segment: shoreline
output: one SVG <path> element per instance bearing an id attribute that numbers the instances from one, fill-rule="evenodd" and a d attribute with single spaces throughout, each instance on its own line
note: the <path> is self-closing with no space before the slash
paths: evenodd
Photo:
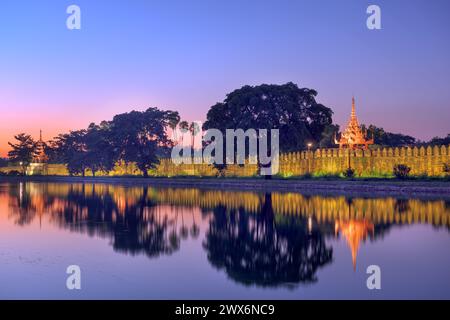
<path id="1" fill-rule="evenodd" d="M 390 180 L 343 180 L 331 179 L 327 180 L 315 179 L 302 180 L 290 179 L 285 180 L 279 179 L 266 180 L 259 178 L 191 178 L 186 177 L 180 178 L 148 177 L 150 178 L 136 177 L 84 177 L 48 176 L 7 177 L 1 176 L 0 183 L 10 182 L 71 183 L 90 183 L 147 186 L 175 188 L 191 188 L 238 191 L 271 192 L 294 192 L 310 194 L 317 193 L 335 195 L 385 196 L 424 197 L 439 197 L 450 198 L 450 181 Z"/>

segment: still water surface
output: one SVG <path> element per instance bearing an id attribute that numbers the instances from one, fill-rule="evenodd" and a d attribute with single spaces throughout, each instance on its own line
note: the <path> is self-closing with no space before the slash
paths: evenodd
<path id="1" fill-rule="evenodd" d="M 45 298 L 68 299 L 96 298 L 153 299 L 268 299 L 355 298 L 450 298 L 450 199 L 409 199 L 389 197 L 370 198 L 279 193 L 266 194 L 243 192 L 95 184 L 34 183 L 0 183 L 0 298 Z M 82 274 L 82 289 L 70 292 L 66 287 L 66 267 L 79 264 Z M 380 266 L 382 275 L 381 290 L 368 290 L 366 286 L 366 267 L 374 264 Z"/>

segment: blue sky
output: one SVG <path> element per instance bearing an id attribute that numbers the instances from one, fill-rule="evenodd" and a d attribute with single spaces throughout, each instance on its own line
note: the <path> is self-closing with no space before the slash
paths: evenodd
<path id="1" fill-rule="evenodd" d="M 2 0 L 0 7 L 0 124 L 0 153 L 5 150 L 6 141 L 20 130 L 35 135 L 43 128 L 46 139 L 60 132 L 85 127 L 91 122 L 111 119 L 114 114 L 154 106 L 165 109 L 176 109 L 186 120 L 203 120 L 210 106 L 224 99 L 226 93 L 247 84 L 295 82 L 300 86 L 314 88 L 319 92 L 318 101 L 333 108 L 337 124 L 344 125 L 349 117 L 352 94 L 357 98 L 357 112 L 361 122 L 375 124 L 391 131 L 406 133 L 424 139 L 449 134 L 450 106 L 450 18 L 450 1 L 444 0 L 345 0 L 240 0 L 214 1 L 186 0 L 182 1 L 104 0 L 48 0 L 44 1 Z M 379 4 L 382 14 L 382 30 L 368 30 L 366 26 L 366 10 L 369 4 Z M 70 31 L 66 27 L 66 7 L 76 3 L 81 9 L 82 29 Z"/>

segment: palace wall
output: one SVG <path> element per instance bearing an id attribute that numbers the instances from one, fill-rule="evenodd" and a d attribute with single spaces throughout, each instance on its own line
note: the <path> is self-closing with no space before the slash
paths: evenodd
<path id="1" fill-rule="evenodd" d="M 394 166 L 398 164 L 404 164 L 411 168 L 411 175 L 444 176 L 444 164 L 450 164 L 450 146 L 437 146 L 433 147 L 419 147 L 383 148 L 364 150 L 332 149 L 323 149 L 312 152 L 300 152 L 281 155 L 280 168 L 281 175 L 287 176 L 291 175 L 296 176 L 308 173 L 319 175 L 324 174 L 340 174 L 349 167 L 355 169 L 357 175 L 362 177 L 381 176 L 388 176 L 392 175 Z"/>
<path id="2" fill-rule="evenodd" d="M 304 151 L 284 154 L 280 155 L 280 166 L 279 175 L 284 177 L 301 176 L 306 174 L 319 175 L 337 175 L 345 171 L 349 166 L 355 170 L 357 176 L 366 177 L 392 176 L 394 166 L 398 164 L 404 164 L 411 168 L 410 174 L 416 176 L 426 175 L 435 177 L 444 175 L 444 164 L 450 164 L 450 146 L 435 146 L 433 147 L 421 147 L 383 148 L 364 150 L 332 149 L 321 149 L 311 152 Z M 153 170 L 149 171 L 149 175 L 169 177 L 176 176 L 217 176 L 217 170 L 212 166 L 205 164 L 186 164 L 176 165 L 169 159 L 162 159 L 159 165 Z M 64 164 L 32 164 L 28 169 L 28 175 L 69 175 Z M 230 177 L 249 177 L 257 175 L 257 165 L 247 164 L 243 166 L 231 165 L 226 169 L 225 176 Z M 135 165 L 118 164 L 113 171 L 109 173 L 110 176 L 131 175 L 140 175 L 139 171 Z M 0 168 L 0 172 L 8 172 L 14 170 L 20 171 L 19 167 Z M 91 175 L 88 171 L 87 175 Z"/>

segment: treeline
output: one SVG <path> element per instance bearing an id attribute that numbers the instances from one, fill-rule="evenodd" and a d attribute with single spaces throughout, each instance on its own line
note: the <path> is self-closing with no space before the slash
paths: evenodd
<path id="1" fill-rule="evenodd" d="M 46 156 L 45 160 L 51 163 L 65 163 L 71 175 L 84 175 L 88 169 L 94 175 L 98 172 L 110 172 L 117 162 L 135 163 L 145 177 L 149 170 L 155 167 L 160 157 L 168 157 L 175 142 L 168 137 L 168 129 L 180 128 L 191 131 L 200 129 L 181 120 L 177 111 L 164 111 L 153 107 L 143 111 L 134 111 L 117 115 L 110 121 L 103 121 L 99 124 L 92 123 L 88 128 L 59 135 L 47 143 L 37 142 L 29 135 L 23 133 L 15 136 L 17 143 L 9 143 L 11 150 L 8 155 L 10 161 L 21 165 L 24 173 L 29 164 L 35 160 L 43 150 Z M 221 130 L 225 136 L 225 129 L 280 129 L 280 152 L 288 152 L 303 150 L 310 142 L 314 148 L 324 148 L 335 147 L 334 137 L 339 131 L 339 126 L 332 122 L 332 109 L 316 102 L 317 91 L 306 88 L 299 88 L 296 84 L 288 83 L 281 85 L 245 86 L 228 94 L 225 100 L 212 106 L 208 112 L 202 130 L 213 128 Z M 365 128 L 374 138 L 376 144 L 382 146 L 398 146 L 413 145 L 421 142 L 410 136 L 386 132 L 381 128 L 371 125 Z M 428 143 L 432 144 L 450 144 L 450 135 L 443 139 L 435 138 Z M 0 165 L 7 164 L 3 158 Z M 227 143 L 223 143 L 224 149 Z"/>
<path id="2" fill-rule="evenodd" d="M 363 131 L 368 132 L 370 138 L 374 138 L 374 144 L 378 146 L 389 147 L 393 147 L 410 146 L 414 145 L 418 142 L 417 139 L 411 136 L 397 133 L 386 132 L 383 128 L 373 125 L 369 125 L 367 128 L 364 124 L 362 127 Z"/>
<path id="3" fill-rule="evenodd" d="M 118 161 L 123 161 L 129 163 L 135 163 L 145 177 L 147 172 L 158 163 L 158 157 L 166 156 L 173 146 L 173 142 L 168 138 L 167 128 L 174 128 L 180 120 L 178 112 L 170 111 L 162 111 L 156 108 L 150 108 L 143 112 L 137 111 L 116 115 L 111 121 L 103 121 L 98 125 L 93 123 L 86 129 L 74 131 L 59 135 L 44 145 L 44 151 L 50 163 L 66 163 L 70 175 L 85 175 L 86 171 L 90 170 L 94 176 L 98 171 L 110 172 Z M 8 154 L 10 160 L 20 164 L 24 174 L 27 167 L 38 155 L 39 144 L 26 134 L 20 134 L 15 137 L 18 143 L 16 144 L 9 143 L 12 149 Z"/>
<path id="4" fill-rule="evenodd" d="M 437 137 L 432 138 L 428 141 L 422 141 L 408 135 L 404 135 L 399 133 L 395 133 L 387 132 L 382 128 L 371 125 L 370 124 L 367 128 L 363 124 L 362 128 L 368 132 L 369 136 L 373 136 L 375 145 L 383 147 L 393 147 L 412 146 L 416 146 L 420 147 L 423 146 L 450 145 L 450 134 L 443 138 Z"/>

